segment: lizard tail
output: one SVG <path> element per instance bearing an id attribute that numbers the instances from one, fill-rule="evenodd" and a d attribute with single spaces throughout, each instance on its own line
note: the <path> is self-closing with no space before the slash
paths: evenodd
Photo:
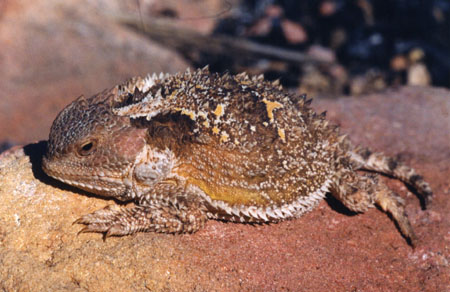
<path id="1" fill-rule="evenodd" d="M 394 158 L 385 156 L 383 153 L 379 153 L 373 152 L 366 148 L 360 148 L 352 151 L 350 158 L 352 163 L 355 167 L 355 170 L 360 169 L 378 172 L 398 179 L 414 188 L 423 200 L 425 207 L 431 202 L 433 192 L 428 184 L 421 175 L 417 174 L 414 169 L 400 162 Z"/>

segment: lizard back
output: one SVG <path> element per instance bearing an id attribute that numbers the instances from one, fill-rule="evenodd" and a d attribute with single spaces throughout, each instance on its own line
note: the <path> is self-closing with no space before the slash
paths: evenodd
<path id="1" fill-rule="evenodd" d="M 305 98 L 287 94 L 276 82 L 264 81 L 262 77 L 251 78 L 244 74 L 233 76 L 229 75 L 210 74 L 206 68 L 192 73 L 188 72 L 172 76 L 150 77 L 146 79 L 136 79 L 121 86 L 120 93 L 122 100 L 113 110 L 117 115 L 129 117 L 138 124 L 149 127 L 149 144 L 163 149 L 168 147 L 175 151 L 178 162 L 174 173 L 202 191 L 214 205 L 224 208 L 257 208 L 261 210 L 283 208 L 291 208 L 293 212 L 299 212 L 310 208 L 322 197 L 330 180 L 335 173 L 334 164 L 337 146 L 340 142 L 337 130 L 329 126 L 321 115 L 316 115 L 309 107 Z"/>

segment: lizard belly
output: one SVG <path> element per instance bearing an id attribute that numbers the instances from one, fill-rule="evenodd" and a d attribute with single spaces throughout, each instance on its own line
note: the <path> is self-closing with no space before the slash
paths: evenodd
<path id="1" fill-rule="evenodd" d="M 257 191 L 227 187 L 218 189 L 208 185 L 208 183 L 191 179 L 188 183 L 203 197 L 208 204 L 209 209 L 208 218 L 244 222 L 274 222 L 289 218 L 293 218 L 298 217 L 314 208 L 326 194 L 331 183 L 330 179 L 325 181 L 321 187 L 306 196 L 297 196 L 288 202 L 283 199 L 286 194 L 276 194 L 278 199 L 277 202 L 266 198 L 266 196 Z"/>
<path id="2" fill-rule="evenodd" d="M 235 185 L 229 184 L 219 184 L 208 175 L 209 179 L 199 179 L 203 176 L 195 173 L 195 169 L 191 169 L 186 182 L 189 186 L 197 190 L 198 194 L 203 197 L 208 204 L 209 214 L 210 218 L 244 222 L 273 222 L 288 218 L 298 217 L 316 206 L 328 190 L 331 180 L 329 179 L 325 180 L 322 185 L 306 195 L 302 194 L 301 190 L 294 184 L 285 190 L 265 189 L 258 187 L 259 185 L 264 186 L 267 181 L 261 178 L 259 184 L 248 184 L 248 182 L 235 182 Z M 241 186 L 247 184 L 248 188 Z"/>

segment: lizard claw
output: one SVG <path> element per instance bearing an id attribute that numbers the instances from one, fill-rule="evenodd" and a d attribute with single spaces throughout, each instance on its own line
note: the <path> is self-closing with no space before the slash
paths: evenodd
<path id="1" fill-rule="evenodd" d="M 83 216 L 73 222 L 73 224 L 81 224 L 86 225 L 77 234 L 95 232 L 99 233 L 103 233 L 103 237 L 104 241 L 107 237 L 114 236 L 118 236 L 125 235 L 133 233 L 128 225 L 123 223 L 122 220 L 123 214 L 127 216 L 127 211 L 126 209 L 119 211 L 113 210 L 109 207 L 105 208 L 97 211 Z"/>
<path id="2" fill-rule="evenodd" d="M 90 232 L 88 227 L 85 227 L 81 229 L 77 234 L 77 236 L 83 233 L 89 233 Z"/>
<path id="3" fill-rule="evenodd" d="M 107 238 L 111 236 L 109 233 L 110 232 L 107 232 L 103 233 L 103 234 L 102 238 L 104 242 L 105 242 Z"/>
<path id="4" fill-rule="evenodd" d="M 116 223 L 108 228 L 108 230 L 104 233 L 103 238 L 104 242 L 108 237 L 115 236 L 126 235 L 130 233 L 125 227 L 120 224 Z"/>
<path id="5" fill-rule="evenodd" d="M 79 218 L 72 223 L 72 225 L 79 224 L 84 224 L 84 221 L 82 216 L 81 218 Z"/>

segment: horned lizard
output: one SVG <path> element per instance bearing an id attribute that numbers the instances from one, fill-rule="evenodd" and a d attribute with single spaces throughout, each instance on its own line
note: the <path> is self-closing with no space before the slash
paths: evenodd
<path id="1" fill-rule="evenodd" d="M 338 128 L 327 121 L 324 114 L 316 114 L 309 106 L 310 101 L 304 95 L 289 94 L 276 82 L 265 81 L 262 76 L 250 77 L 245 73 L 237 75 L 210 73 L 207 67 L 193 72 L 136 78 L 90 98 L 80 97 L 62 110 L 53 123 L 50 132 L 47 152 L 43 160 L 43 169 L 48 175 L 66 183 L 102 196 L 134 202 L 133 207 L 105 208 L 82 217 L 75 222 L 86 225 L 81 232 L 101 232 L 106 236 L 131 234 L 141 231 L 151 231 L 167 233 L 196 232 L 209 219 L 256 223 L 275 222 L 299 216 L 315 207 L 328 192 L 353 212 L 364 212 L 375 205 L 392 215 L 402 234 L 413 244 L 416 238 L 404 210 L 404 201 L 381 182 L 373 172 L 377 172 L 397 178 L 413 187 L 426 202 L 431 198 L 432 192 L 428 184 L 411 168 L 380 153 L 374 153 L 365 148 L 354 147 Z M 372 173 L 359 173 L 367 169 Z"/>

